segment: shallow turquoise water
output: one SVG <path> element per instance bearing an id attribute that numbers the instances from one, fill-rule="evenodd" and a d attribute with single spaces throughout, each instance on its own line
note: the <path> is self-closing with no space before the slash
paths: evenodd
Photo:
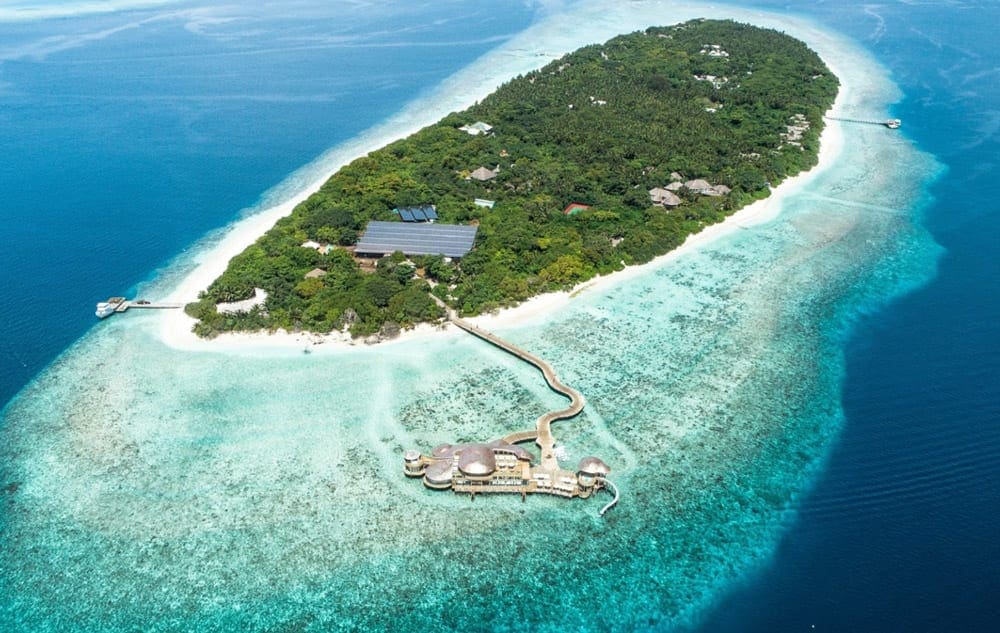
<path id="1" fill-rule="evenodd" d="M 542 323 L 500 333 L 551 361 L 564 380 L 587 395 L 585 413 L 554 428 L 571 459 L 595 453 L 611 464 L 623 501 L 603 519 L 596 516 L 603 499 L 569 502 L 552 498 L 468 498 L 428 491 L 401 474 L 401 451 L 446 441 L 487 440 L 530 425 L 539 413 L 562 404 L 533 370 L 460 333 L 332 355 L 189 353 L 166 348 L 155 337 L 155 314 L 111 321 L 72 347 L 4 412 L 0 482 L 17 482 L 4 500 L 0 622 L 25 630 L 332 630 L 379 630 L 393 626 L 503 630 L 582 631 L 662 629 L 689 622 L 727 586 L 766 559 L 840 427 L 841 338 L 852 314 L 912 285 L 932 269 L 937 250 L 915 223 L 924 185 L 938 167 L 899 136 L 872 126 L 851 129 L 843 159 L 787 203 L 776 221 L 743 229 L 608 290 L 586 292 Z M 871 77 L 859 98 L 868 110 L 882 110 L 895 93 L 868 57 L 851 50 L 852 72 Z"/>

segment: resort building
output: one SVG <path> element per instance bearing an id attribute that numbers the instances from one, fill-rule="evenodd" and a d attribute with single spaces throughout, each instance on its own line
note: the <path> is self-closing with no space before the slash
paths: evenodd
<path id="1" fill-rule="evenodd" d="M 482 134 L 488 134 L 493 129 L 491 125 L 481 121 L 478 121 L 472 124 L 462 126 L 458 129 L 474 136 Z"/>
<path id="2" fill-rule="evenodd" d="M 652 202 L 652 203 L 658 205 L 666 207 L 674 207 L 680 205 L 682 201 L 681 198 L 668 189 L 660 188 L 655 188 L 648 191 Z"/>
<path id="3" fill-rule="evenodd" d="M 574 202 L 566 206 L 563 211 L 564 215 L 573 215 L 581 211 L 586 210 L 592 207 L 589 205 Z"/>
<path id="4" fill-rule="evenodd" d="M 321 244 L 313 240 L 309 240 L 301 244 L 301 247 L 310 249 L 318 252 L 322 254 L 328 254 L 334 250 L 334 246 L 331 244 Z"/>
<path id="5" fill-rule="evenodd" d="M 485 444 L 476 443 L 455 445 L 443 444 L 435 447 L 429 456 L 414 450 L 404 452 L 404 472 L 408 477 L 422 478 L 425 486 L 437 490 L 452 490 L 457 493 L 511 493 L 525 495 L 533 493 L 549 494 L 570 498 L 577 497 L 586 498 L 605 486 L 605 478 L 610 472 L 610 467 L 597 457 L 584 457 L 579 463 L 575 472 L 558 468 L 552 469 L 534 465 L 536 457 L 523 448 L 502 439 Z"/>
<path id="6" fill-rule="evenodd" d="M 496 178 L 499 172 L 499 169 L 489 169 L 483 166 L 481 166 L 475 170 L 469 175 L 469 179 L 473 179 L 482 182 L 488 181 Z"/>
<path id="7" fill-rule="evenodd" d="M 713 196 L 717 197 L 725 195 L 731 192 L 730 187 L 723 185 L 714 185 L 703 179 L 692 180 L 686 181 L 683 186 L 689 190 L 693 191 L 702 195 Z"/>
<path id="8" fill-rule="evenodd" d="M 399 251 L 406 255 L 442 255 L 453 258 L 463 257 L 472 249 L 478 229 L 478 226 L 459 225 L 424 222 L 389 222 L 373 220 L 369 222 L 363 235 L 356 246 L 355 253 L 360 257 L 380 257 Z"/>
<path id="9" fill-rule="evenodd" d="M 684 183 L 684 187 L 694 192 L 701 193 L 711 188 L 713 186 L 709 182 L 703 179 L 692 179 L 694 180 L 689 180 Z"/>

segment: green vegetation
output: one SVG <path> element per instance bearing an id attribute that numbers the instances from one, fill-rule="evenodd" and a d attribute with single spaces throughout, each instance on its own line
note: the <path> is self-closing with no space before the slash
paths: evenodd
<path id="1" fill-rule="evenodd" d="M 649 260 L 680 245 L 686 236 L 769 194 L 769 186 L 815 165 L 823 113 L 832 105 L 839 81 L 802 42 L 777 32 L 726 21 L 695 21 L 617 37 L 604 44 L 585 47 L 525 76 L 510 81 L 480 103 L 345 166 L 291 214 L 230 263 L 228 268 L 187 311 L 200 320 L 195 331 L 206 337 L 227 330 L 285 329 L 324 332 L 347 327 L 356 336 L 387 332 L 444 316 L 428 295 L 430 291 L 467 315 L 515 304 L 535 294 L 567 288 L 586 279 Z M 399 253 L 379 261 L 374 270 L 362 270 L 346 248 L 355 243 L 369 219 L 395 220 L 394 207 L 435 203 L 441 222 L 480 224 L 475 249 L 458 263 L 439 257 L 405 257 Z M 649 190 L 670 184 L 674 171 L 684 179 L 703 179 L 732 189 L 724 195 L 710 196 L 683 188 L 676 192 L 682 204 L 672 209 L 651 205 Z M 239 315 L 217 314 L 215 303 L 250 298 L 256 286 L 270 293 L 265 307 Z M 494 126 L 491 134 L 471 135 L 458 129 L 479 120 Z M 495 179 L 483 182 L 466 177 L 478 167 L 500 168 Z M 307 240 L 336 246 L 325 253 L 300 246 Z M 572 201 L 592 207 L 568 216 L 562 210 Z M 474 205 L 475 197 L 497 201 L 493 210 Z M 323 275 L 306 279 L 305 274 L 319 267 Z"/>

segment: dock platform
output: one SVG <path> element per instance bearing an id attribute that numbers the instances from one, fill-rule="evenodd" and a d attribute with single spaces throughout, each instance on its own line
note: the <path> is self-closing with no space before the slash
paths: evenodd
<path id="1" fill-rule="evenodd" d="M 123 297 L 111 297 L 105 302 L 98 302 L 96 308 L 96 316 L 103 319 L 116 313 L 123 313 L 130 309 L 176 309 L 183 308 L 184 303 L 160 302 L 154 302 L 142 299 L 134 300 L 128 300 Z"/>
<path id="2" fill-rule="evenodd" d="M 901 127 L 902 123 L 900 119 L 875 120 L 832 116 L 825 117 L 830 120 L 863 124 L 877 125 L 884 126 L 890 129 L 898 129 Z"/>

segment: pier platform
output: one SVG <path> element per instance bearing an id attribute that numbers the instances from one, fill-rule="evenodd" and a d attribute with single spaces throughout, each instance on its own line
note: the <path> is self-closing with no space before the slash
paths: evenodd
<path id="1" fill-rule="evenodd" d="M 106 318 L 116 313 L 123 313 L 130 309 L 178 309 L 183 307 L 184 303 L 154 302 L 142 299 L 134 300 L 128 300 L 123 297 L 111 297 L 107 301 L 97 303 L 95 315 L 100 318 Z"/>
<path id="2" fill-rule="evenodd" d="M 878 125 L 884 126 L 890 129 L 898 129 L 901 127 L 902 123 L 900 119 L 875 120 L 832 116 L 825 117 L 830 120 L 863 124 Z"/>

